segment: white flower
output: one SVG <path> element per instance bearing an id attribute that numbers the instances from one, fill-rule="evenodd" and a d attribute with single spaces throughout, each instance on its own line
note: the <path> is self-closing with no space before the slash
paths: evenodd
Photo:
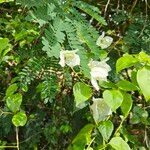
<path id="1" fill-rule="evenodd" d="M 100 62 L 101 61 L 93 61 L 92 59 L 88 65 L 91 70 L 90 75 L 91 73 L 91 82 L 93 86 L 97 91 L 99 90 L 99 86 L 97 82 L 97 80 L 102 81 L 107 81 L 108 72 L 111 70 L 110 66 L 105 62 L 109 59 L 106 59 Z"/>
<path id="2" fill-rule="evenodd" d="M 108 106 L 104 100 L 105 99 L 99 98 L 94 98 L 93 96 L 93 103 L 90 107 L 91 111 L 92 109 L 93 117 L 94 119 L 96 123 L 97 123 L 106 119 L 107 119 L 108 116 L 112 114 L 111 108 Z"/>
<path id="3" fill-rule="evenodd" d="M 113 41 L 113 38 L 109 36 L 105 36 L 105 34 L 103 31 L 102 35 L 100 35 L 96 42 L 96 45 L 100 46 L 102 49 L 105 49 L 111 45 Z"/>
<path id="4" fill-rule="evenodd" d="M 59 64 L 63 67 L 64 67 L 66 63 L 68 66 L 73 67 L 77 65 L 80 65 L 80 57 L 75 53 L 79 50 L 71 50 L 73 51 L 65 50 L 61 50 L 60 53 L 60 60 Z"/>

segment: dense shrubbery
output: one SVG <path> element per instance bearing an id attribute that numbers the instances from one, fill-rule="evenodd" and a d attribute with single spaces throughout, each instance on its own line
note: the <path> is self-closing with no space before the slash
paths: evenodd
<path id="1" fill-rule="evenodd" d="M 150 131 L 150 119 L 149 115 L 150 109 L 149 105 L 150 95 L 150 22 L 149 14 L 150 6 L 147 0 L 140 1 L 134 0 L 132 3 L 130 0 L 122 1 L 94 1 L 86 0 L 82 1 L 70 0 L 66 1 L 62 0 L 0 0 L 0 95 L 0 149 L 18 149 L 22 150 L 26 149 L 53 150 L 100 150 L 105 149 L 126 150 L 130 149 L 139 150 L 149 149 L 150 145 L 149 139 Z"/>

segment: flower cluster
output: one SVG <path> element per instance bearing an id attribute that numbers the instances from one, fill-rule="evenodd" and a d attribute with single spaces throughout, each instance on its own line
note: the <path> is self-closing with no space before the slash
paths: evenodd
<path id="1" fill-rule="evenodd" d="M 108 72 L 111 70 L 110 66 L 105 62 L 109 59 L 104 59 L 106 60 L 99 61 L 95 61 L 91 60 L 88 65 L 91 71 L 90 70 L 91 78 L 91 82 L 94 88 L 98 91 L 99 89 L 98 81 L 107 81 Z M 59 64 L 63 67 L 65 66 L 65 64 L 69 66 L 69 67 L 73 67 L 77 65 L 80 65 L 80 58 L 78 54 L 75 54 L 79 51 L 77 50 L 73 50 L 71 51 L 67 50 L 64 50 L 60 51 L 60 60 Z M 108 36 L 103 36 L 105 35 L 104 31 L 101 36 L 98 39 L 96 43 L 99 46 L 103 49 L 104 49 L 110 46 L 113 41 L 113 39 L 112 38 Z"/>

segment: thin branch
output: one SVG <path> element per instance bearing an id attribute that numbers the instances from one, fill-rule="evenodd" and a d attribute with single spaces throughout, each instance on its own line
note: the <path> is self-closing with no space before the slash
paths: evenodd
<path id="1" fill-rule="evenodd" d="M 118 133 L 121 128 L 124 121 L 125 121 L 126 117 L 125 117 L 123 118 L 122 118 L 121 122 L 116 130 L 114 134 L 114 136 Z"/>
<path id="2" fill-rule="evenodd" d="M 110 4 L 110 0 L 108 0 L 106 5 L 105 8 L 104 12 L 104 16 L 106 16 L 107 8 L 108 10 L 108 5 Z"/>
<path id="3" fill-rule="evenodd" d="M 18 127 L 16 127 L 16 138 L 17 146 L 17 150 L 19 150 L 19 138 L 18 131 Z"/>
<path id="4" fill-rule="evenodd" d="M 17 146 L 0 146 L 0 148 L 17 148 Z"/>
<path id="5" fill-rule="evenodd" d="M 1 108 L 0 110 L 0 116 L 4 115 L 4 114 L 8 115 L 9 114 L 14 114 L 10 112 L 4 112 Z"/>
<path id="6" fill-rule="evenodd" d="M 133 3 L 132 7 L 130 11 L 130 13 L 132 13 L 136 5 L 138 0 L 135 0 Z"/>

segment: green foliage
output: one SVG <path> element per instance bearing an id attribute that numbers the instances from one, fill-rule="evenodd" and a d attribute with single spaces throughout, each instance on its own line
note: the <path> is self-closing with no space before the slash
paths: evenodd
<path id="1" fill-rule="evenodd" d="M 139 61 L 131 55 L 125 54 L 127 55 L 125 55 L 117 60 L 116 67 L 116 71 L 119 72 L 122 70 L 132 66 Z"/>
<path id="2" fill-rule="evenodd" d="M 115 150 L 121 150 L 119 149 L 126 150 L 130 150 L 130 148 L 126 142 L 120 137 L 114 137 L 114 139 L 113 137 L 109 143 Z"/>
<path id="3" fill-rule="evenodd" d="M 101 122 L 99 126 L 98 125 L 98 130 L 99 130 L 102 136 L 105 141 L 108 141 L 114 129 L 113 123 L 109 120 L 107 121 Z"/>
<path id="4" fill-rule="evenodd" d="M 0 124 L 1 128 L 0 133 L 0 149 L 8 149 L 10 148 L 20 150 L 31 149 L 62 150 L 89 150 L 112 149 L 120 150 L 137 149 L 149 149 L 150 145 L 149 141 L 150 111 L 149 105 L 150 93 L 149 89 L 150 59 L 149 53 L 150 37 L 149 1 L 113 1 L 65 0 L 0 0 L 0 83 Z M 64 56 L 60 56 L 60 52 L 67 50 L 71 51 L 77 50 L 76 56 L 80 58 L 80 65 L 70 67 L 66 64 L 63 68 L 60 62 L 60 57 L 65 62 L 69 56 L 69 60 L 74 61 L 74 55 Z M 97 45 L 97 39 L 105 33 L 105 39 L 113 38 L 113 43 L 104 49 Z M 105 40 L 101 40 L 98 44 L 104 44 Z M 90 69 L 89 61 L 94 61 L 91 67 Z M 100 90 L 95 89 L 96 84 Z M 100 61 L 103 65 L 98 65 Z M 107 65 L 111 68 L 110 72 Z"/>
<path id="5" fill-rule="evenodd" d="M 134 91 L 139 89 L 132 83 L 126 80 L 122 80 L 118 82 L 117 85 L 121 90 L 128 91 Z"/>
<path id="6" fill-rule="evenodd" d="M 86 126 L 82 128 L 82 129 L 74 139 L 71 144 L 68 148 L 68 150 L 82 150 L 86 147 L 84 146 L 90 144 L 90 143 L 92 139 L 91 138 L 91 133 L 94 127 L 95 126 L 91 124 L 87 124 Z"/>
<path id="7" fill-rule="evenodd" d="M 123 101 L 123 97 L 120 91 L 118 90 L 106 90 L 103 92 L 103 96 L 104 100 L 111 109 L 115 112 L 118 107 L 120 107 Z"/>
<path id="8" fill-rule="evenodd" d="M 16 114 L 15 114 L 12 119 L 13 124 L 17 127 L 20 126 L 24 126 L 25 125 L 27 121 L 27 117 L 25 113 L 24 112 L 20 112 Z"/>
<path id="9" fill-rule="evenodd" d="M 150 76 L 150 69 L 147 67 L 143 67 L 142 69 L 138 70 L 137 75 L 137 81 L 141 90 L 142 90 L 142 92 L 145 97 L 145 98 L 147 102 L 150 98 L 149 87 L 150 89 L 150 78 L 149 80 Z"/>
<path id="10" fill-rule="evenodd" d="M 81 105 L 92 96 L 92 92 L 91 88 L 87 85 L 83 83 L 79 82 L 78 82 L 74 85 L 73 89 L 73 93 L 75 97 L 76 106 L 78 107 L 78 105 L 80 105 L 81 103 Z"/>
<path id="11" fill-rule="evenodd" d="M 6 103 L 8 108 L 13 112 L 17 112 L 20 108 L 20 106 L 22 102 L 22 95 L 19 93 L 15 93 L 17 94 L 9 95 L 10 96 L 6 98 Z"/>
<path id="12" fill-rule="evenodd" d="M 121 109 L 123 113 L 123 114 L 126 118 L 130 112 L 130 111 L 132 107 L 132 103 L 133 103 L 131 95 L 127 93 L 122 93 L 123 95 L 123 101 L 121 105 Z"/>

